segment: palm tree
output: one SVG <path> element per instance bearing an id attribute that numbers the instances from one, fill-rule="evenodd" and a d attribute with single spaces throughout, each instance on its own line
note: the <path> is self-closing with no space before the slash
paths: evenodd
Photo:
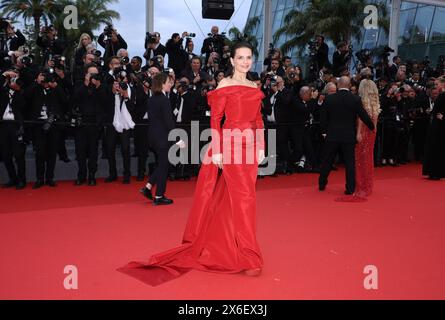
<path id="1" fill-rule="evenodd" d="M 117 0 L 59 0 L 60 6 L 55 19 L 54 24 L 59 31 L 59 35 L 68 45 L 65 51 L 67 58 L 70 58 L 74 51 L 78 43 L 81 34 L 85 33 L 89 34 L 94 39 L 94 31 L 99 29 L 102 24 L 111 24 L 114 19 L 120 19 L 120 14 L 114 10 L 110 10 L 106 7 L 113 3 L 117 2 Z M 66 16 L 63 12 L 63 8 L 68 5 L 73 5 L 77 8 L 78 14 L 78 29 L 70 29 L 68 30 L 64 28 L 64 20 Z"/>
<path id="2" fill-rule="evenodd" d="M 286 16 L 283 23 L 283 27 L 277 30 L 274 35 L 274 42 L 283 35 L 292 35 L 292 37 L 282 45 L 281 50 L 286 53 L 293 48 L 300 48 L 302 52 L 308 42 L 318 34 L 322 34 L 327 38 L 331 39 L 335 43 L 342 41 L 346 41 L 350 43 L 353 38 L 360 40 L 362 36 L 363 21 L 366 15 L 363 13 L 365 6 L 369 4 L 369 0 L 296 0 L 303 10 L 293 9 Z M 376 1 L 375 4 L 379 11 L 379 23 L 387 33 L 389 29 L 389 24 L 387 20 L 387 9 L 385 4 Z"/>
<path id="3" fill-rule="evenodd" d="M 56 1 L 52 0 L 2 0 L 0 7 L 2 14 L 11 18 L 15 19 L 19 17 L 23 18 L 25 25 L 29 20 L 33 20 L 34 24 L 34 34 L 38 35 L 40 31 L 41 24 L 42 20 L 46 25 L 55 18 L 54 14 L 58 5 L 57 6 Z"/>
<path id="4" fill-rule="evenodd" d="M 253 34 L 254 30 L 260 22 L 260 18 L 257 16 L 251 18 L 247 21 L 242 33 L 237 27 L 232 27 L 229 31 L 230 40 L 230 44 L 232 44 L 239 41 L 243 41 L 247 42 L 253 46 L 254 50 L 254 56 L 257 58 L 259 54 L 258 49 L 258 42 L 257 38 Z"/>

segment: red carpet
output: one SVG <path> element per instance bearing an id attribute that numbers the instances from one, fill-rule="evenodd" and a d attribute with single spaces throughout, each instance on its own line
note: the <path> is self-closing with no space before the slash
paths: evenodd
<path id="1" fill-rule="evenodd" d="M 153 288 L 115 270 L 133 260 L 144 260 L 154 253 L 174 247 L 180 243 L 192 197 L 195 181 L 169 183 L 167 195 L 175 199 L 175 205 L 166 207 L 153 207 L 138 194 L 141 184 L 123 185 L 119 183 L 107 185 L 100 181 L 98 187 L 74 187 L 71 182 L 60 183 L 54 190 L 46 187 L 36 191 L 29 188 L 21 192 L 10 190 L 0 190 L 0 299 L 445 299 L 445 280 L 442 274 L 445 264 L 445 218 L 443 202 L 445 181 L 429 181 L 420 176 L 421 168 L 417 165 L 376 169 L 375 194 L 366 203 L 343 203 L 334 201 L 344 190 L 343 170 L 333 172 L 327 189 L 323 194 L 317 191 L 317 175 L 296 175 L 258 180 L 258 239 L 263 251 L 265 266 L 262 276 L 251 278 L 241 275 L 226 275 L 193 271 L 175 280 Z M 75 265 L 78 269 L 78 290 L 65 290 L 63 285 L 65 265 Z M 366 276 L 363 272 L 366 265 L 375 265 L 378 269 L 378 290 L 365 290 L 363 281 Z"/>

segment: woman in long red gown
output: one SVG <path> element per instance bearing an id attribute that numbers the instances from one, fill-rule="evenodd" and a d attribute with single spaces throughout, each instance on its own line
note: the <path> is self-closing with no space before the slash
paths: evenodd
<path id="1" fill-rule="evenodd" d="M 260 274 L 263 264 L 263 259 L 256 237 L 256 195 L 255 188 L 258 165 L 264 158 L 264 126 L 261 114 L 261 102 L 264 96 L 261 90 L 255 84 L 247 79 L 247 75 L 252 65 L 253 49 L 248 43 L 238 43 L 232 48 L 231 59 L 233 70 L 228 78 L 223 79 L 216 90 L 207 94 L 211 112 L 212 142 L 201 167 L 190 213 L 181 246 L 152 256 L 148 262 L 132 262 L 118 270 L 153 286 L 163 283 L 179 276 L 193 269 L 224 273 L 243 273 L 254 276 Z M 235 144 L 237 133 L 227 136 L 227 131 L 232 132 L 237 129 L 252 138 L 242 139 L 242 144 Z M 221 128 L 221 119 L 225 116 L 224 124 Z M 241 152 L 243 161 L 237 161 Z M 254 152 L 253 161 L 249 153 Z"/>
<path id="2" fill-rule="evenodd" d="M 376 130 L 372 131 L 358 119 L 357 134 L 357 144 L 355 148 L 355 174 L 356 186 L 354 194 L 351 196 L 338 198 L 337 201 L 350 202 L 360 202 L 367 201 L 367 198 L 372 194 L 374 182 L 374 147 L 376 136 Z M 372 80 L 365 79 L 361 81 L 359 88 L 359 94 L 362 100 L 363 106 L 374 123 L 376 128 L 378 117 L 381 111 L 380 106 L 378 89 L 376 85 Z"/>

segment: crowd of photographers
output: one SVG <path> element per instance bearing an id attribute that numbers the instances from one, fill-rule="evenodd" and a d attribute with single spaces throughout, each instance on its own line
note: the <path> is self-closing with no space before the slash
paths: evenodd
<path id="1" fill-rule="evenodd" d="M 194 34 L 186 32 L 173 34 L 163 46 L 160 33 L 146 33 L 144 57 L 129 57 L 125 40 L 112 25 L 107 26 L 97 41 L 104 53 L 98 49 L 88 34 L 82 34 L 72 60 L 68 62 L 63 55 L 66 47 L 53 26 L 43 28 L 36 43 L 42 50 L 41 64 L 37 65 L 27 46 L 26 38 L 7 21 L 1 20 L 3 33 L 0 37 L 0 154 L 8 173 L 9 180 L 3 187 L 26 188 L 25 152 L 28 144 L 32 146 L 35 154 L 36 178 L 33 187 L 56 186 L 54 175 L 57 157 L 63 161 L 69 162 L 65 146 L 66 139 L 74 138 L 78 173 L 74 184 L 95 186 L 99 156 L 108 160 L 109 174 L 105 182 L 117 181 L 118 175 L 123 174 L 123 183 L 128 184 L 133 173 L 140 182 L 153 168 L 149 159 L 147 100 L 151 94 L 151 81 L 153 76 L 163 72 L 169 74 L 175 86 L 169 95 L 173 118 L 177 126 L 189 132 L 191 121 L 199 121 L 201 130 L 209 127 L 210 109 L 207 103 L 207 92 L 215 89 L 230 63 L 230 49 L 223 34 L 219 33 L 218 27 L 213 26 L 198 55 L 195 50 Z M 264 63 L 266 70 L 260 74 L 251 73 L 249 77 L 260 86 L 266 97 L 263 102 L 263 111 L 266 128 L 277 129 L 277 152 L 268 156 L 277 156 L 279 161 L 277 173 L 316 172 L 319 166 L 323 141 L 318 123 L 325 96 L 336 92 L 336 78 L 343 75 L 349 75 L 348 58 L 345 54 L 350 54 L 350 48 L 345 42 L 339 45 L 331 66 L 327 57 L 328 49 L 321 36 L 314 42 L 311 54 L 317 71 L 315 77 L 304 78 L 302 69 L 272 46 Z M 376 148 L 376 164 L 396 165 L 409 162 L 408 147 L 411 138 L 415 144 L 415 159 L 421 161 L 432 108 L 440 90 L 439 77 L 444 75 L 443 64 L 434 70 L 424 63 L 403 63 L 397 56 L 392 64 L 387 63 L 377 81 L 381 92 L 382 112 Z M 198 165 L 171 165 L 170 179 L 187 179 L 198 172 Z M 353 91 L 357 92 L 359 82 L 362 76 L 373 77 L 376 70 L 368 68 L 369 73 L 353 75 Z M 115 152 L 119 144 L 124 167 L 118 171 Z M 131 156 L 138 157 L 137 168 L 131 168 Z M 134 143 L 134 154 L 129 153 Z M 163 63 L 168 55 L 168 64 Z"/>

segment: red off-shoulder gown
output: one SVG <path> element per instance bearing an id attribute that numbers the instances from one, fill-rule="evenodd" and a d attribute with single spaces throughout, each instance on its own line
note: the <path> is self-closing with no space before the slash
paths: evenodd
<path id="1" fill-rule="evenodd" d="M 253 161 L 245 161 L 249 157 L 245 156 L 240 164 L 234 163 L 234 152 L 251 150 L 251 148 L 264 149 L 263 123 L 261 113 L 261 100 L 265 97 L 260 89 L 239 85 L 221 88 L 208 93 L 208 100 L 211 110 L 212 142 L 200 170 L 192 205 L 183 237 L 182 245 L 164 252 L 153 255 L 147 262 L 131 262 L 118 270 L 150 285 L 155 286 L 175 278 L 193 269 L 224 273 L 235 273 L 263 267 L 263 259 L 256 238 L 256 195 L 255 188 L 258 166 L 257 156 Z M 236 129 L 260 132 L 253 141 L 244 140 L 240 148 L 232 147 L 229 157 L 224 153 L 224 163 L 229 158 L 233 161 L 229 164 L 225 163 L 222 171 L 210 161 L 213 150 L 224 150 L 230 141 L 233 147 L 234 136 L 223 138 L 222 129 Z M 225 114 L 225 120 L 221 129 L 221 121 Z"/>

